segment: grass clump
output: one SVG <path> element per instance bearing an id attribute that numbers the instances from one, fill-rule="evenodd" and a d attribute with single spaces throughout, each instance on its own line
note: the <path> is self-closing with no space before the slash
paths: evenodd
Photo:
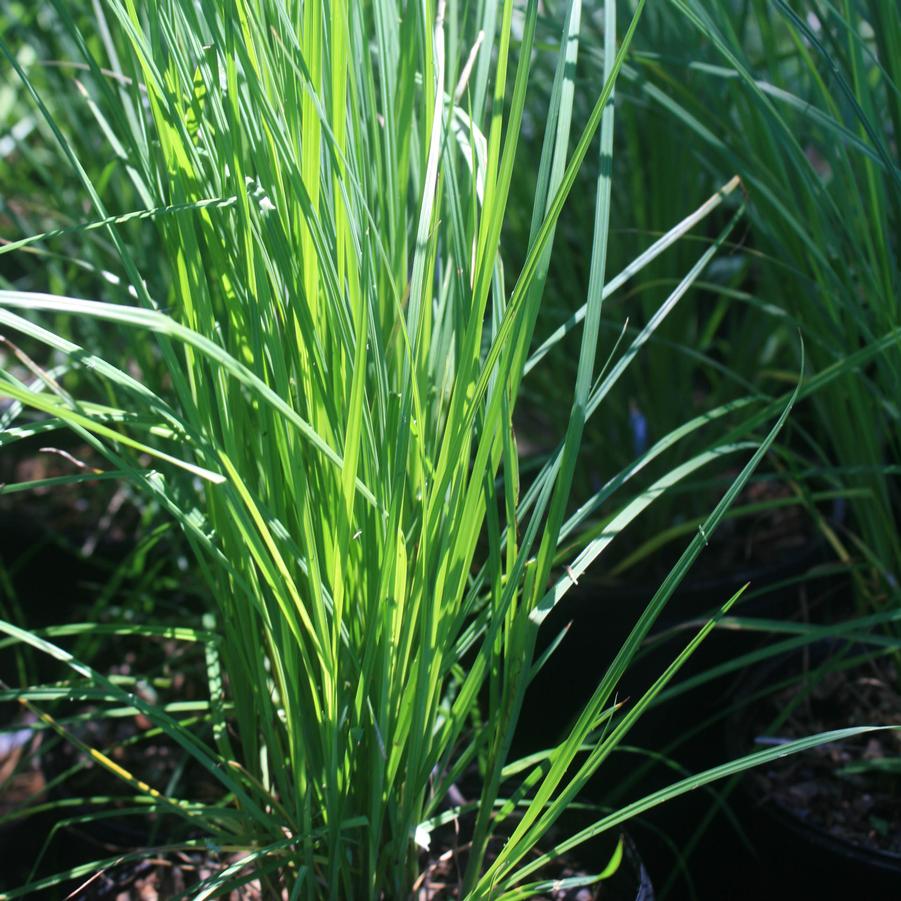
<path id="1" fill-rule="evenodd" d="M 667 436 L 574 512 L 569 497 L 585 423 L 729 234 L 738 211 L 607 372 L 596 365 L 612 193 L 613 90 L 644 3 L 617 37 L 615 3 L 604 4 L 604 59 L 591 70 L 595 88 L 583 131 L 571 134 L 582 8 L 573 0 L 562 25 L 525 256 L 515 276 L 505 270 L 501 242 L 530 82 L 539 3 L 418 4 L 241 0 L 233 4 L 107 0 L 83 21 L 61 0 L 53 8 L 77 60 L 93 134 L 69 131 L 14 48 L 1 45 L 94 211 L 75 234 L 105 233 L 106 266 L 119 303 L 10 288 L 0 293 L 0 324 L 55 352 L 83 391 L 76 397 L 40 368 L 27 381 L 6 371 L 0 389 L 12 402 L 7 442 L 68 426 L 104 456 L 111 475 L 130 481 L 179 522 L 215 598 L 215 626 L 190 638 L 205 643 L 210 699 L 200 723 L 181 720 L 129 692 L 45 638 L 6 622 L 6 635 L 54 657 L 73 672 L 70 699 L 90 688 L 143 714 L 222 785 L 224 800 L 207 806 L 126 778 L 154 811 L 174 815 L 242 858 L 204 883 L 198 897 L 209 897 L 252 877 L 301 897 L 406 897 L 421 870 L 428 835 L 449 817 L 474 814 L 461 892 L 467 898 L 527 897 L 543 889 L 533 875 L 552 855 L 528 856 L 714 623 L 707 624 L 645 695 L 624 709 L 616 706 L 616 685 L 644 636 L 784 422 L 790 402 L 762 444 L 716 443 L 658 480 L 562 571 L 555 563 L 558 546 L 596 504 L 701 422 Z M 713 459 L 744 451 L 750 460 L 653 598 L 568 734 L 533 761 L 506 766 L 543 619 L 621 528 L 679 480 Z M 566 432 L 537 475 L 522 477 L 513 425 L 559 216 L 600 131 L 587 303 Z M 565 845 L 570 848 L 658 802 L 775 754 L 770 750 L 676 785 L 595 822 Z M 92 324 L 94 339 L 84 346 L 37 323 L 33 312 L 63 314 Z M 452 787 L 470 772 L 478 773 L 475 801 L 447 810 Z M 129 235 L 155 226 L 158 258 L 137 257 Z M 143 200 L 135 210 L 110 209 L 107 181 Z M 82 150 L 100 135 L 109 155 L 102 179 Z M 51 245 L 61 235 L 41 233 L 5 245 L 3 253 Z M 489 858 L 489 841 L 499 833 L 509 840 Z M 710 202 L 718 206 L 736 187 L 734 180 Z"/>

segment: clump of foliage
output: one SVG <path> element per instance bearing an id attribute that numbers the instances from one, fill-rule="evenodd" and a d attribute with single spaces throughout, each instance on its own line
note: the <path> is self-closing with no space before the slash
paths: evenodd
<path id="1" fill-rule="evenodd" d="M 58 0 L 57 20 L 78 52 L 83 99 L 109 152 L 101 178 L 13 48 L 1 45 L 97 216 L 74 233 L 103 230 L 113 302 L 14 289 L 0 292 L 0 324 L 53 351 L 79 390 L 71 392 L 38 366 L 29 382 L 6 371 L 0 389 L 11 400 L 4 443 L 67 426 L 108 460 L 106 476 L 131 481 L 180 524 L 215 598 L 215 627 L 179 633 L 205 646 L 210 695 L 203 717 L 184 720 L 123 687 L 43 637 L 8 622 L 0 626 L 8 636 L 56 658 L 74 673 L 57 698 L 91 697 L 141 712 L 222 786 L 223 800 L 204 804 L 123 776 L 151 811 L 178 817 L 191 831 L 183 846 L 195 848 L 198 830 L 241 857 L 197 890 L 207 898 L 252 877 L 301 897 L 405 897 L 416 880 L 429 833 L 453 816 L 474 813 L 462 890 L 466 898 L 527 898 L 544 888 L 536 873 L 552 857 L 677 794 L 815 740 L 772 749 L 697 776 L 602 817 L 550 852 L 531 853 L 712 626 L 707 622 L 644 696 L 617 706 L 616 686 L 643 638 L 788 416 L 789 402 L 764 440 L 752 445 L 736 434 L 669 471 L 562 569 L 554 564 L 559 545 L 597 505 L 662 452 L 712 419 L 695 420 L 663 438 L 574 511 L 569 496 L 585 423 L 729 234 L 739 210 L 609 369 L 596 365 L 611 208 L 614 88 L 644 3 L 617 41 L 616 3 L 605 3 L 603 61 L 591 71 L 597 87 L 584 130 L 570 138 L 582 8 L 573 0 L 562 27 L 524 263 L 513 277 L 504 269 L 501 243 L 530 78 L 540 4 L 348 2 L 241 0 L 234 3 L 108 0 L 84 20 Z M 536 659 L 537 634 L 545 617 L 621 528 L 680 479 L 712 460 L 743 451 L 750 459 L 653 597 L 569 732 L 536 758 L 510 766 L 510 745 Z M 513 422 L 544 289 L 557 221 L 598 130 L 600 141 L 587 303 L 566 432 L 538 474 L 522 480 Z M 135 223 L 157 229 L 159 273 L 143 274 L 128 238 Z M 93 323 L 91 343 L 81 344 L 36 322 L 34 311 Z M 109 209 L 106 181 L 130 183 L 141 209 Z M 454 784 L 475 771 L 478 797 L 463 808 L 449 802 Z M 619 285 L 687 229 L 683 224 L 629 266 Z M 53 244 L 55 233 L 29 236 L 3 247 L 4 253 Z M 698 215 L 735 193 L 733 180 Z M 26 886 L 25 893 L 77 874 L 69 873 Z M 747 431 L 773 415 L 771 406 L 747 423 Z M 507 840 L 488 857 L 495 834 Z"/>

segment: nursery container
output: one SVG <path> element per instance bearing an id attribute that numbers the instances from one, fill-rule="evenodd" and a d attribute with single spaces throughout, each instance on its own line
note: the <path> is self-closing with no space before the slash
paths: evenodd
<path id="1" fill-rule="evenodd" d="M 851 839 L 830 829 L 799 805 L 793 807 L 768 789 L 762 780 L 782 765 L 790 763 L 796 768 L 800 796 L 829 787 L 818 788 L 816 783 L 842 778 L 837 774 L 826 777 L 820 772 L 804 772 L 797 765 L 804 760 L 800 757 L 770 765 L 765 771 L 747 773 L 738 784 L 736 802 L 767 868 L 787 891 L 811 893 L 818 897 L 887 899 L 901 897 L 901 853 Z M 829 639 L 764 663 L 749 676 L 739 699 L 742 711 L 728 722 L 726 745 L 731 753 L 746 753 L 749 739 L 759 744 L 779 739 L 768 734 L 765 719 L 756 700 L 768 686 L 790 684 L 794 678 L 800 682 L 823 665 L 845 657 L 857 663 L 842 673 L 841 687 L 853 692 L 851 680 L 864 668 L 869 679 L 869 662 L 876 659 L 872 648 Z M 893 848 L 901 847 L 901 816 L 890 788 L 884 787 L 880 791 L 882 807 L 895 810 L 894 821 L 884 823 Z M 838 717 L 845 716 L 838 692 L 821 690 L 821 696 L 811 703 L 815 712 L 817 705 L 834 709 Z M 816 731 L 820 723 L 817 713 L 807 714 L 800 703 L 800 718 L 809 717 L 811 731 Z M 870 722 L 886 722 L 886 710 L 876 709 L 865 719 Z M 849 788 L 864 803 L 870 793 L 865 786 Z M 778 709 L 785 704 L 780 695 L 773 705 Z M 837 754 L 845 752 L 845 745 L 835 749 Z M 895 709 L 896 724 L 901 707 Z M 766 731 L 763 736 L 754 736 L 760 730 Z"/>

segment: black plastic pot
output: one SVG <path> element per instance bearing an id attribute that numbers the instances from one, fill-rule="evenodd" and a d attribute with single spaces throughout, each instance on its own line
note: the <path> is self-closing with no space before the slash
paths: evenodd
<path id="1" fill-rule="evenodd" d="M 901 898 L 901 855 L 873 847 L 857 844 L 831 834 L 821 825 L 804 817 L 775 799 L 762 798 L 750 772 L 739 781 L 736 803 L 755 838 L 755 845 L 772 873 L 777 876 L 786 894 L 778 897 L 811 897 L 883 899 Z M 798 671 L 800 650 L 763 664 L 748 677 L 739 701 L 752 699 L 768 685 L 778 684 Z M 726 731 L 726 744 L 733 756 L 747 752 L 746 737 L 753 732 L 750 707 L 731 720 Z M 816 643 L 805 650 L 808 662 L 814 667 L 836 654 L 845 653 L 850 657 L 867 654 L 864 649 L 833 640 Z"/>
<path id="2" fill-rule="evenodd" d="M 895 899 L 901 897 L 901 857 L 835 839 L 814 824 L 805 822 L 776 804 L 759 804 L 748 787 L 742 789 L 741 807 L 750 812 L 758 851 L 784 893 L 776 897 L 795 898 L 805 897 L 861 899 Z"/>
<path id="3" fill-rule="evenodd" d="M 623 858 L 617 871 L 609 878 L 598 884 L 589 887 L 568 889 L 565 894 L 557 893 L 550 896 L 556 899 L 562 898 L 566 901 L 585 901 L 594 897 L 601 901 L 655 901 L 655 890 L 643 857 L 631 835 L 625 832 L 620 834 L 608 833 L 598 839 L 589 842 L 572 852 L 575 858 L 568 858 L 567 862 L 578 872 L 596 872 L 605 866 L 617 842 L 621 839 L 623 843 Z M 562 816 L 563 825 L 561 835 L 571 830 L 564 824 L 575 819 L 568 811 Z M 533 878 L 538 878 L 541 874 L 533 874 Z M 590 860 L 592 864 L 581 863 Z"/>
<path id="4" fill-rule="evenodd" d="M 551 745 L 579 712 L 658 587 L 655 581 L 642 586 L 606 585 L 583 578 L 549 616 L 542 629 L 545 644 L 570 623 L 566 638 L 528 689 L 514 750 L 522 755 Z M 652 637 L 673 630 L 667 639 L 645 647 L 616 688 L 618 700 L 637 699 L 668 666 L 696 632 L 707 613 L 716 610 L 748 581 L 752 586 L 734 614 L 762 617 L 789 617 L 798 607 L 800 585 L 814 599 L 822 586 L 841 593 L 842 580 L 829 568 L 827 550 L 820 540 L 812 540 L 797 551 L 757 566 L 724 574 L 705 554 L 675 593 L 652 631 Z M 675 782 L 685 772 L 699 772 L 734 757 L 722 744 L 722 719 L 745 676 L 735 671 L 648 709 L 627 738 L 628 745 L 671 754 L 677 769 L 634 753 L 616 753 L 605 762 L 585 794 L 596 802 L 622 804 Z M 757 856 L 740 838 L 735 822 L 720 813 L 705 828 L 687 865 L 667 898 L 692 898 L 689 886 L 693 882 L 696 898 L 780 898 L 780 888 L 766 876 L 770 849 Z M 641 822 L 629 828 L 641 837 L 642 855 L 656 887 L 663 887 L 707 820 L 715 801 L 712 793 L 694 792 L 643 815 Z M 674 685 L 755 649 L 766 639 L 758 634 L 716 629 L 677 675 Z M 642 768 L 648 768 L 622 795 L 617 792 Z M 674 631 L 671 627 L 692 620 L 692 626 Z M 757 845 L 756 826 L 752 831 L 751 843 Z"/>
<path id="5" fill-rule="evenodd" d="M 655 895 L 653 884 L 635 842 L 628 833 L 623 833 L 624 847 L 624 859 L 619 872 L 603 886 L 600 896 L 601 901 L 617 901 L 621 898 L 626 901 L 654 901 Z"/>
<path id="6" fill-rule="evenodd" d="M 586 580 L 572 589 L 543 623 L 539 651 L 564 629 L 566 636 L 531 684 L 526 697 L 516 746 L 523 752 L 546 746 L 578 714 L 656 591 L 656 583 L 643 587 L 607 586 Z M 817 578 L 818 555 L 804 555 L 775 567 L 714 578 L 688 579 L 676 592 L 617 689 L 619 697 L 639 697 L 668 666 L 698 630 L 708 614 L 715 611 L 748 581 L 754 594 L 732 613 L 772 618 L 798 607 L 798 588 L 808 573 Z M 654 727 L 653 736 L 657 747 L 683 730 L 686 720 L 697 722 L 721 709 L 723 695 L 734 676 L 708 683 L 666 703 L 666 717 Z M 760 634 L 715 629 L 679 672 L 674 685 L 759 646 Z M 827 571 L 831 585 L 836 585 L 836 573 Z"/>

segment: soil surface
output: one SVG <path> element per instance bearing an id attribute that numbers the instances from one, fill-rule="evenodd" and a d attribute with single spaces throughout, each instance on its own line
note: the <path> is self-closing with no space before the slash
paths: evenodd
<path id="1" fill-rule="evenodd" d="M 537 901 L 654 901 L 654 891 L 637 849 L 630 837 L 623 833 L 623 858 L 617 871 L 608 879 L 595 885 L 569 888 L 557 887 L 532 897 Z M 446 830 L 439 837 L 438 847 L 429 860 L 414 888 L 413 897 L 417 901 L 451 901 L 460 897 L 460 887 L 466 866 L 466 846 L 455 845 L 446 849 L 448 834 Z M 534 873 L 525 881 L 530 882 L 573 879 L 586 876 L 605 867 L 608 848 L 600 855 L 597 868 L 589 871 L 577 859 L 566 856 L 553 861 Z M 503 840 L 497 839 L 495 845 L 489 847 L 485 864 L 490 864 L 497 850 L 501 847 Z"/>
<path id="2" fill-rule="evenodd" d="M 865 734 L 850 740 L 824 745 L 806 752 L 786 758 L 751 774 L 761 801 L 772 801 L 785 812 L 841 841 L 901 857 L 901 730 Z M 774 696 L 757 725 L 755 734 L 789 740 L 828 730 L 866 724 L 901 725 L 901 699 L 898 667 L 888 658 L 878 658 L 852 669 L 832 671 L 823 675 L 808 693 L 803 679 Z M 787 709 L 788 717 L 771 731 L 767 724 Z"/>
<path id="3" fill-rule="evenodd" d="M 132 499 L 132 489 L 120 480 L 94 480 L 92 476 L 101 476 L 110 465 L 92 447 L 73 440 L 71 435 L 51 433 L 14 445 L 0 456 L 0 520 L 11 532 L 25 524 L 51 533 L 54 537 L 73 541 L 80 552 L 88 558 L 98 547 L 126 545 L 135 541 L 140 518 Z M 84 477 L 87 481 L 42 485 L 12 492 L 3 492 L 4 486 L 42 482 L 48 479 L 59 479 L 74 476 Z"/>

